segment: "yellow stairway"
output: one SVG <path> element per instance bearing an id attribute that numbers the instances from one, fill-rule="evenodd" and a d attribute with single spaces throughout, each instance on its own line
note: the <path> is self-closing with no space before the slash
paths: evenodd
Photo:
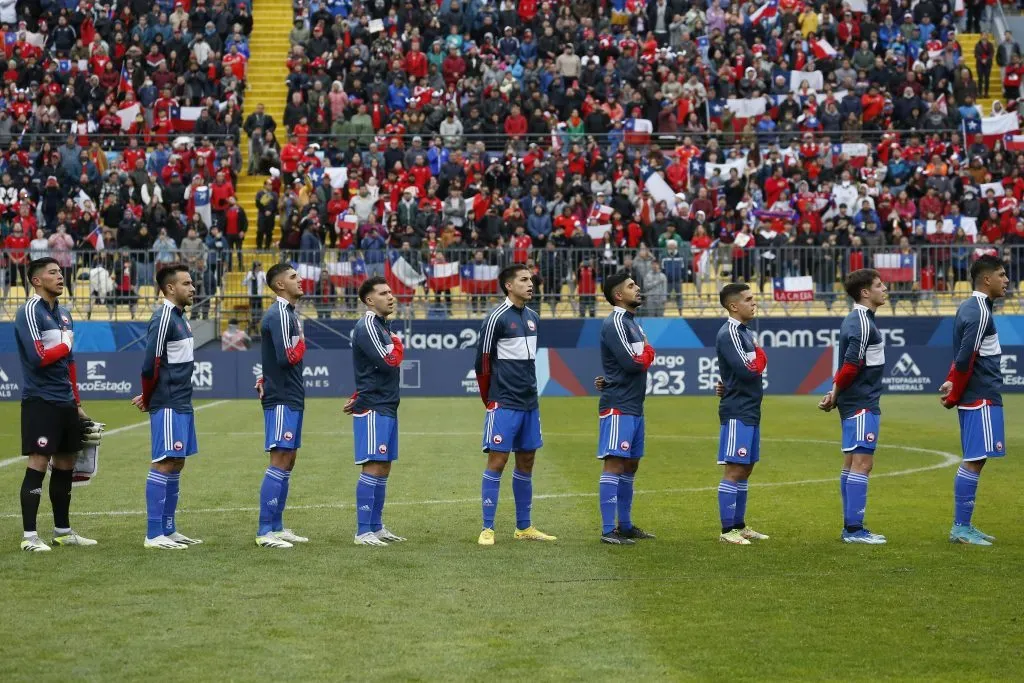
<path id="1" fill-rule="evenodd" d="M 287 76 L 286 61 L 289 49 L 288 35 L 292 27 L 293 10 L 290 0 L 254 0 L 253 6 L 254 26 L 250 41 L 250 59 L 248 63 L 247 88 L 245 103 L 246 116 L 254 111 L 257 104 L 264 104 L 266 113 L 272 116 L 277 125 L 276 136 L 281 145 L 285 144 L 286 138 L 283 123 L 283 115 L 287 93 L 285 82 Z M 244 243 L 246 249 L 256 249 L 256 225 L 257 215 L 254 199 L 266 176 L 248 176 L 248 138 L 243 140 L 243 172 L 239 179 L 237 193 L 251 224 Z"/>
<path id="2" fill-rule="evenodd" d="M 962 33 L 957 35 L 957 39 L 962 49 L 962 64 L 968 66 L 978 83 L 979 92 L 984 92 L 984 87 L 980 80 L 976 67 L 975 48 L 981 38 L 981 34 L 972 34 Z M 991 106 L 993 102 L 1002 98 L 1001 72 L 999 67 L 994 63 L 989 80 L 989 91 L 990 97 L 986 98 L 980 97 L 976 100 L 976 104 L 981 109 L 983 117 L 991 114 Z"/>

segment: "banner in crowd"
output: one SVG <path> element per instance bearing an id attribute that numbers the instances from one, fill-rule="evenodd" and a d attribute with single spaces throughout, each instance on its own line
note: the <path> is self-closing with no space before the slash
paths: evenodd
<path id="1" fill-rule="evenodd" d="M 476 352 L 464 349 L 452 351 L 408 351 L 400 373 L 403 397 L 451 397 L 479 395 L 473 367 Z M 254 412 L 258 407 L 253 387 L 262 370 L 259 352 L 223 352 L 218 350 L 197 353 L 193 379 L 194 399 L 252 399 Z M 660 350 L 648 374 L 647 387 L 648 395 L 712 395 L 720 374 L 714 348 Z M 767 393 L 783 395 L 823 393 L 829 389 L 837 360 L 834 348 L 803 349 L 787 348 L 768 350 L 769 362 L 763 385 Z M 592 378 L 601 373 L 600 350 L 593 348 L 576 350 L 541 348 L 537 356 L 538 389 L 542 396 L 596 396 Z M 140 391 L 141 352 L 110 354 L 77 354 L 79 389 L 83 400 L 109 399 L 128 400 Z M 883 383 L 888 393 L 936 393 L 949 369 L 950 350 L 933 347 L 909 346 L 887 349 Z M 310 351 L 306 354 L 303 373 L 307 397 L 345 399 L 354 391 L 351 351 Z M 1024 346 L 1003 346 L 1002 371 L 1005 392 L 1024 391 Z M 0 400 L 20 400 L 23 381 L 17 354 L 0 353 Z"/>

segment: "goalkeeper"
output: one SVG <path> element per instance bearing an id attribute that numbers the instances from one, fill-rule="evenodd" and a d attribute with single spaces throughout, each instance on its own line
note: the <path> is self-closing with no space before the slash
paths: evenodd
<path id="1" fill-rule="evenodd" d="M 54 518 L 53 544 L 64 546 L 90 546 L 98 543 L 73 531 L 69 519 L 73 474 L 77 454 L 82 448 L 82 421 L 88 419 L 80 404 L 73 352 L 73 323 L 69 312 L 57 300 L 64 292 L 63 270 L 54 258 L 40 258 L 30 263 L 26 274 L 36 293 L 17 312 L 15 324 L 17 346 L 24 379 L 21 409 L 22 455 L 29 456 L 20 494 L 24 536 L 20 546 L 24 551 L 43 552 L 52 549 L 39 538 L 36 524 L 43 483 L 48 467 L 52 467 L 48 491 Z"/>

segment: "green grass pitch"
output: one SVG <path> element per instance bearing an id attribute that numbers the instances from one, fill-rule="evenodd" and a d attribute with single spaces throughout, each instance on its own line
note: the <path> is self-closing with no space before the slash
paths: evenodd
<path id="1" fill-rule="evenodd" d="M 101 545 L 33 554 L 21 553 L 17 493 L 23 472 L 20 460 L 0 467 L 0 611 L 0 681 L 657 680 L 1006 680 L 1024 677 L 1021 586 L 1024 550 L 1020 487 L 1024 426 L 1017 422 L 1024 400 L 1013 396 L 1006 405 L 1009 457 L 988 464 L 982 477 L 975 522 L 1000 539 L 993 548 L 953 546 L 946 541 L 952 513 L 952 482 L 959 445 L 956 417 L 930 397 L 884 396 L 880 449 L 870 491 L 867 522 L 891 541 L 886 547 L 845 546 L 840 541 L 838 418 L 815 410 L 816 397 L 769 397 L 764 406 L 762 460 L 751 482 L 748 523 L 773 537 L 752 547 L 724 546 L 717 541 L 716 401 L 706 398 L 657 398 L 647 403 L 648 447 L 637 480 L 634 519 L 659 537 L 630 549 L 599 544 L 595 400 L 550 398 L 541 402 L 546 444 L 535 466 L 534 521 L 560 539 L 553 545 L 514 542 L 510 471 L 503 482 L 495 548 L 478 548 L 482 406 L 472 398 L 404 400 L 401 410 L 401 456 L 390 478 L 386 522 L 409 542 L 390 548 L 355 547 L 350 419 L 341 414 L 342 400 L 308 402 L 303 443 L 291 488 L 286 524 L 313 541 L 285 552 L 254 547 L 258 489 L 265 466 L 262 413 L 255 400 L 208 403 L 197 415 L 201 455 L 190 459 L 183 475 L 178 527 L 206 544 L 175 553 L 144 550 L 144 481 L 148 467 L 149 431 L 128 403 L 94 402 L 86 408 L 110 429 L 136 425 L 107 437 L 96 482 L 74 491 L 72 522 Z M 17 455 L 19 407 L 3 403 L 0 412 L 4 458 Z M 48 531 L 51 520 L 45 495 L 39 527 Z"/>

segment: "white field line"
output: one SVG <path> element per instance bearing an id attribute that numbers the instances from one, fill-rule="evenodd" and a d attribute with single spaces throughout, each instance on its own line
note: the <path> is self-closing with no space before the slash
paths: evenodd
<path id="1" fill-rule="evenodd" d="M 151 423 L 148 420 L 136 423 L 116 428 L 112 430 L 104 432 L 104 439 L 114 435 L 136 429 L 144 426 L 148 426 Z M 8 459 L 0 460 L 0 468 L 6 467 L 13 464 L 24 461 L 25 456 L 17 456 Z M 198 411 L 217 406 L 230 402 L 229 400 L 219 400 L 196 407 L 193 411 Z"/>
<path id="2" fill-rule="evenodd" d="M 938 450 L 891 444 L 888 448 L 939 456 L 943 460 L 937 464 L 872 475 L 872 478 L 906 476 L 949 467 L 960 462 L 960 457 L 952 453 Z M 388 501 L 388 506 L 415 506 L 479 504 L 479 497 L 455 499 L 433 499 L 410 501 Z M 636 491 L 635 495 L 666 495 L 709 492 L 717 490 L 718 484 L 712 486 L 688 488 L 672 488 Z M 184 509 L 178 512 L 185 514 L 253 513 L 259 511 L 258 507 L 245 507 Z M 768 488 L 826 483 L 835 483 L 836 477 L 780 482 L 755 483 L 756 488 Z M 73 512 L 75 516 L 115 517 L 124 516 L 141 516 L 146 514 L 146 510 L 116 510 L 110 511 Z M 355 507 L 353 503 L 337 502 L 288 506 L 288 511 L 331 509 L 346 509 Z M 540 500 L 579 498 L 590 498 L 598 496 L 595 492 L 565 492 L 561 493 L 538 494 L 533 497 Z M 839 443 L 822 440 L 767 438 L 761 440 L 774 442 L 824 444 L 835 446 Z M 718 439 L 710 436 L 680 436 L 656 435 L 660 438 L 689 439 Z M 0 519 L 12 519 L 21 517 L 20 513 L 0 513 Z M 459 434 L 447 433 L 439 436 L 451 436 Z M 549 436 L 568 436 L 557 434 L 549 434 Z M 474 432 L 465 434 L 478 434 Z"/>

